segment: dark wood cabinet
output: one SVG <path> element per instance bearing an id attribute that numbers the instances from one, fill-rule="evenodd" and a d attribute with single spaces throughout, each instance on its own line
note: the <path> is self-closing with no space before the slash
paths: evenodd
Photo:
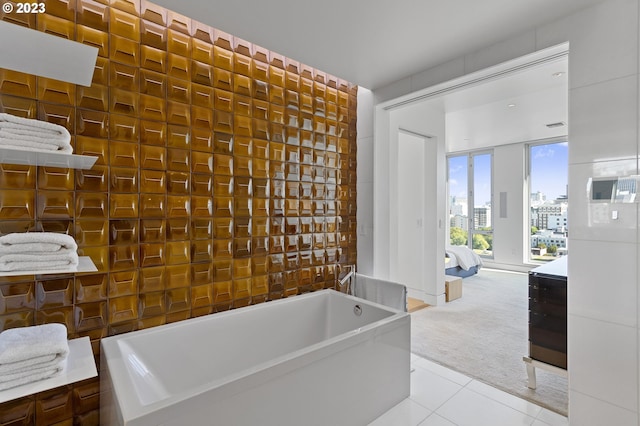
<path id="1" fill-rule="evenodd" d="M 566 257 L 563 257 L 534 269 L 529 272 L 529 358 L 564 369 L 567 369 L 567 286 Z"/>

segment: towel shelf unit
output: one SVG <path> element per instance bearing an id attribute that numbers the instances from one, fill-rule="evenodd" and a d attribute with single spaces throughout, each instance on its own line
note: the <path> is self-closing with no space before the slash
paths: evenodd
<path id="1" fill-rule="evenodd" d="M 54 377 L 4 390 L 0 392 L 0 403 L 2 403 L 33 394 L 87 379 L 97 376 L 97 369 L 89 337 L 84 337 L 68 340 L 69 348 L 69 353 L 67 357 L 65 367 L 61 373 Z"/>
<path id="2" fill-rule="evenodd" d="M 60 153 L 56 152 L 30 151 L 0 147 L 0 163 L 9 164 L 40 166 L 44 166 L 79 169 L 91 169 L 99 157 Z"/>
<path id="3" fill-rule="evenodd" d="M 76 266 L 65 269 L 34 270 L 22 270 L 14 271 L 0 272 L 0 277 L 14 276 L 33 275 L 59 274 L 72 273 L 95 272 L 98 270 L 90 257 L 86 256 L 80 256 L 78 265 Z"/>

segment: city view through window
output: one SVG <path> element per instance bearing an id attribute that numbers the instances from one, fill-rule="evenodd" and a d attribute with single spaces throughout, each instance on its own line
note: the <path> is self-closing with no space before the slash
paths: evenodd
<path id="1" fill-rule="evenodd" d="M 567 195 L 568 173 L 568 142 L 558 142 L 543 144 L 529 145 L 529 210 L 528 230 L 530 249 L 530 260 L 543 262 L 553 260 L 558 256 L 567 254 L 568 224 L 567 219 L 568 199 Z M 484 152 L 448 157 L 449 212 L 450 220 L 450 244 L 468 246 L 482 257 L 493 257 L 492 190 L 492 154 Z"/>
<path id="2" fill-rule="evenodd" d="M 548 261 L 553 260 L 558 256 L 568 254 L 567 242 L 569 229 L 567 217 L 568 213 L 568 142 L 560 142 L 551 144 L 533 145 L 529 146 L 529 157 L 530 219 L 531 231 L 530 240 L 531 254 L 530 259 L 536 261 Z"/>

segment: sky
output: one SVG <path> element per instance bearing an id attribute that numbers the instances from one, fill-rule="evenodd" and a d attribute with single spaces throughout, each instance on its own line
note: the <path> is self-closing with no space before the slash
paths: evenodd
<path id="1" fill-rule="evenodd" d="M 530 181 L 532 193 L 541 192 L 545 195 L 547 200 L 553 200 L 562 195 L 566 195 L 566 190 L 568 179 L 568 143 L 560 143 L 530 146 L 531 176 Z M 491 162 L 489 153 L 473 156 L 475 176 L 474 183 L 475 203 L 476 207 L 485 205 L 491 198 Z M 449 157 L 449 188 L 451 196 L 467 198 L 467 155 Z"/>

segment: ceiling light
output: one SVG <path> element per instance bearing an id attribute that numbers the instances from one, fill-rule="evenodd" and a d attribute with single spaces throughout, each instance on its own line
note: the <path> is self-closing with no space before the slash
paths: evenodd
<path id="1" fill-rule="evenodd" d="M 512 103 L 511 103 L 507 105 L 510 109 L 511 108 L 516 107 L 516 104 Z"/>
<path id="2" fill-rule="evenodd" d="M 549 128 L 555 128 L 564 126 L 567 124 L 564 122 L 556 122 L 554 123 L 549 123 L 545 125 Z"/>
<path id="3" fill-rule="evenodd" d="M 566 73 L 562 72 L 556 72 L 551 75 L 554 77 L 560 77 L 564 75 Z"/>

